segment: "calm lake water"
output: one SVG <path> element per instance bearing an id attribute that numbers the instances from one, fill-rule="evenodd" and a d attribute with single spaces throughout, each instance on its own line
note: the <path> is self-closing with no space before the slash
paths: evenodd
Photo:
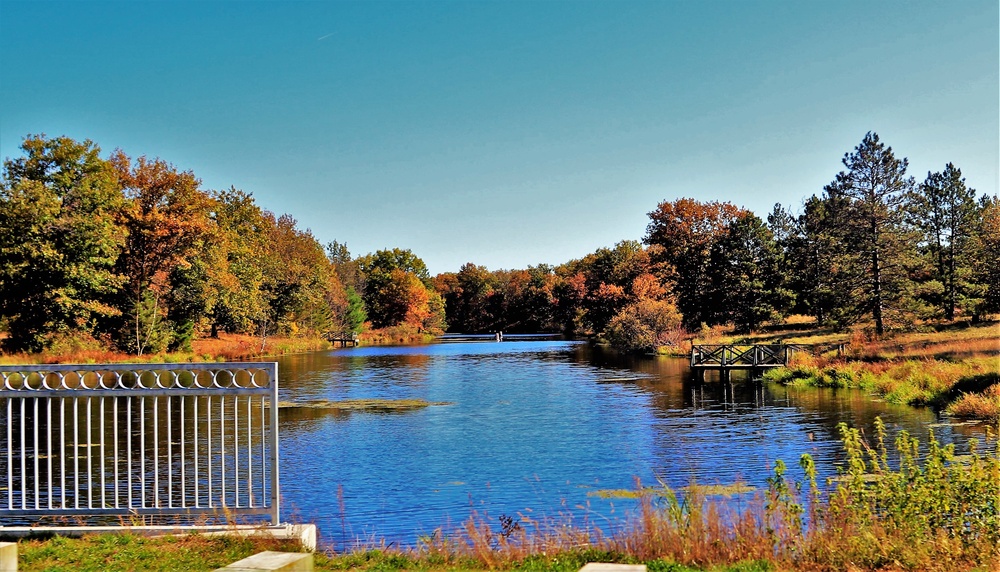
<path id="1" fill-rule="evenodd" d="M 797 462 L 802 452 L 814 455 L 822 477 L 835 474 L 841 458 L 836 426 L 842 420 L 870 433 L 875 416 L 881 416 L 893 433 L 903 428 L 925 441 L 930 424 L 941 441 L 960 443 L 983 434 L 981 426 L 940 424 L 932 410 L 890 405 L 854 391 L 791 389 L 746 381 L 692 383 L 685 360 L 669 358 L 625 358 L 572 341 L 445 343 L 412 347 L 365 347 L 283 357 L 279 363 L 281 400 L 382 398 L 389 399 L 418 398 L 451 404 L 398 413 L 342 413 L 307 411 L 281 415 L 282 518 L 317 523 L 324 544 L 340 548 L 356 541 L 378 539 L 409 545 L 438 528 L 453 529 L 475 512 L 495 519 L 501 515 L 575 520 L 610 530 L 634 508 L 634 501 L 601 499 L 593 493 L 603 489 L 627 489 L 659 480 L 673 487 L 684 487 L 693 479 L 702 484 L 728 484 L 740 479 L 753 486 L 763 486 L 776 458 L 786 461 L 794 478 L 802 478 Z"/>

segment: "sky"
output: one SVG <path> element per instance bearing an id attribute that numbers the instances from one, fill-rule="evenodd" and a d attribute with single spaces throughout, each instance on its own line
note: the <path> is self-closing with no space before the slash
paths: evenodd
<path id="1" fill-rule="evenodd" d="M 820 193 L 842 168 L 841 159 L 871 130 L 909 162 L 909 172 L 919 181 L 952 161 L 979 193 L 997 195 L 1000 176 L 1000 13 L 997 0 L 948 2 L 742 0 L 465 2 L 287 2 L 203 1 L 64 2 L 0 0 L 0 157 L 16 157 L 27 134 L 92 139 L 107 154 L 117 147 L 134 156 L 158 157 L 199 176 L 205 189 L 242 188 L 271 212 L 291 214 L 321 242 L 341 241 L 357 256 L 383 248 L 408 248 L 423 259 L 432 273 L 455 271 L 468 261 L 495 269 L 562 263 L 623 240 L 643 238 L 649 213 L 659 202 L 683 197 L 734 202 L 765 217 L 776 202 L 798 212 L 805 198 Z"/>

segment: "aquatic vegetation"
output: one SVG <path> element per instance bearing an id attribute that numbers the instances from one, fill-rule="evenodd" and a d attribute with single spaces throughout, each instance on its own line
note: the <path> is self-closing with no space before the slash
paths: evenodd
<path id="1" fill-rule="evenodd" d="M 451 402 L 432 402 L 421 399 L 399 399 L 395 400 L 385 399 L 350 399 L 346 400 L 319 400 L 304 402 L 294 402 L 282 401 L 278 403 L 279 409 L 311 409 L 345 411 L 372 411 L 376 412 L 393 411 L 403 411 L 419 409 L 431 406 L 451 405 Z"/>
<path id="2" fill-rule="evenodd" d="M 691 493 L 709 497 L 730 497 L 755 492 L 755 488 L 742 482 L 737 482 L 729 484 L 719 484 L 711 485 L 693 484 L 677 490 L 683 493 Z M 657 487 L 643 487 L 632 489 L 602 489 L 588 492 L 588 496 L 606 499 L 638 499 L 646 497 L 668 497 L 673 494 L 672 490 L 663 486 Z"/>

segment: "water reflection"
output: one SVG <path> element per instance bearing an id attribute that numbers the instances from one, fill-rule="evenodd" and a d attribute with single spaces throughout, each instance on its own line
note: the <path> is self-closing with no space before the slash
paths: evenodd
<path id="1" fill-rule="evenodd" d="M 299 411 L 281 414 L 283 506 L 295 508 L 300 519 L 318 522 L 324 542 L 339 545 L 359 536 L 413 544 L 418 535 L 464 521 L 473 509 L 493 515 L 527 513 L 556 517 L 568 513 L 610 524 L 633 506 L 630 501 L 608 501 L 587 494 L 599 489 L 632 488 L 637 477 L 648 484 L 658 479 L 677 488 L 695 479 L 704 484 L 730 483 L 737 479 L 763 486 L 776 458 L 794 466 L 802 452 L 815 455 L 821 475 L 834 475 L 840 456 L 836 425 L 843 420 L 870 433 L 875 416 L 882 416 L 892 433 L 903 428 L 925 440 L 927 424 L 936 421 L 933 411 L 889 405 L 852 391 L 798 390 L 735 379 L 731 382 L 692 383 L 685 359 L 622 357 L 570 341 L 538 341 L 510 343 L 452 343 L 418 347 L 352 348 L 283 358 L 280 364 L 281 400 L 346 399 L 422 399 L 453 404 L 394 414 Z M 941 427 L 936 432 L 943 440 L 960 442 L 982 431 L 974 427 Z"/>

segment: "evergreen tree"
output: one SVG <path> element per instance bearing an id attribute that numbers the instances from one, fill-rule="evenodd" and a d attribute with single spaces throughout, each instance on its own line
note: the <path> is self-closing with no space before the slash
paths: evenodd
<path id="1" fill-rule="evenodd" d="M 935 279 L 943 286 L 943 295 L 936 301 L 943 311 L 946 319 L 951 320 L 955 317 L 956 307 L 973 308 L 981 297 L 981 290 L 973 281 L 974 241 L 979 215 L 974 189 L 967 187 L 960 170 L 949 162 L 943 172 L 930 173 L 914 195 L 913 215 L 915 223 L 923 234 L 922 247 L 932 264 Z"/>
<path id="2" fill-rule="evenodd" d="M 976 281 L 984 286 L 983 298 L 974 310 L 973 319 L 978 320 L 982 315 L 990 313 L 1000 313 L 1000 199 L 986 195 L 981 198 L 979 204 L 980 217 L 978 231 L 975 238 L 975 245 L 976 258 L 975 271 Z"/>
<path id="3" fill-rule="evenodd" d="M 750 212 L 739 217 L 727 226 L 727 232 L 713 245 L 708 270 L 712 285 L 711 290 L 712 323 L 733 323 L 738 331 L 747 332 L 755 331 L 766 321 L 778 319 L 790 305 L 792 300 L 791 292 L 784 286 L 784 277 L 780 264 L 780 250 L 771 232 L 760 219 Z"/>
<path id="4" fill-rule="evenodd" d="M 361 296 L 352 287 L 348 286 L 346 290 L 346 294 L 347 306 L 342 316 L 341 321 L 347 332 L 356 334 L 361 332 L 365 323 L 368 319 Z"/>
<path id="5" fill-rule="evenodd" d="M 796 220 L 794 235 L 790 238 L 788 261 L 790 269 L 789 286 L 795 294 L 795 311 L 812 316 L 822 325 L 834 324 L 845 325 L 857 318 L 857 311 L 852 292 L 856 290 L 860 281 L 854 269 L 858 266 L 859 254 L 844 246 L 850 243 L 850 226 L 846 219 L 850 214 L 847 200 L 842 197 L 818 197 L 814 195 L 806 200 L 803 212 Z"/>
<path id="6" fill-rule="evenodd" d="M 874 322 L 876 335 L 884 334 L 887 315 L 901 310 L 907 305 L 909 290 L 907 267 L 913 260 L 913 240 L 904 225 L 903 215 L 914 184 L 912 177 L 906 177 L 907 159 L 897 159 L 891 148 L 881 142 L 877 134 L 869 132 L 852 153 L 846 153 L 842 161 L 847 170 L 838 173 L 835 180 L 824 189 L 830 198 L 846 198 L 849 202 L 851 215 L 845 219 L 850 224 L 851 240 L 843 246 L 860 254 L 855 274 L 861 276 L 862 288 L 857 292 L 860 310 L 870 314 Z"/>

